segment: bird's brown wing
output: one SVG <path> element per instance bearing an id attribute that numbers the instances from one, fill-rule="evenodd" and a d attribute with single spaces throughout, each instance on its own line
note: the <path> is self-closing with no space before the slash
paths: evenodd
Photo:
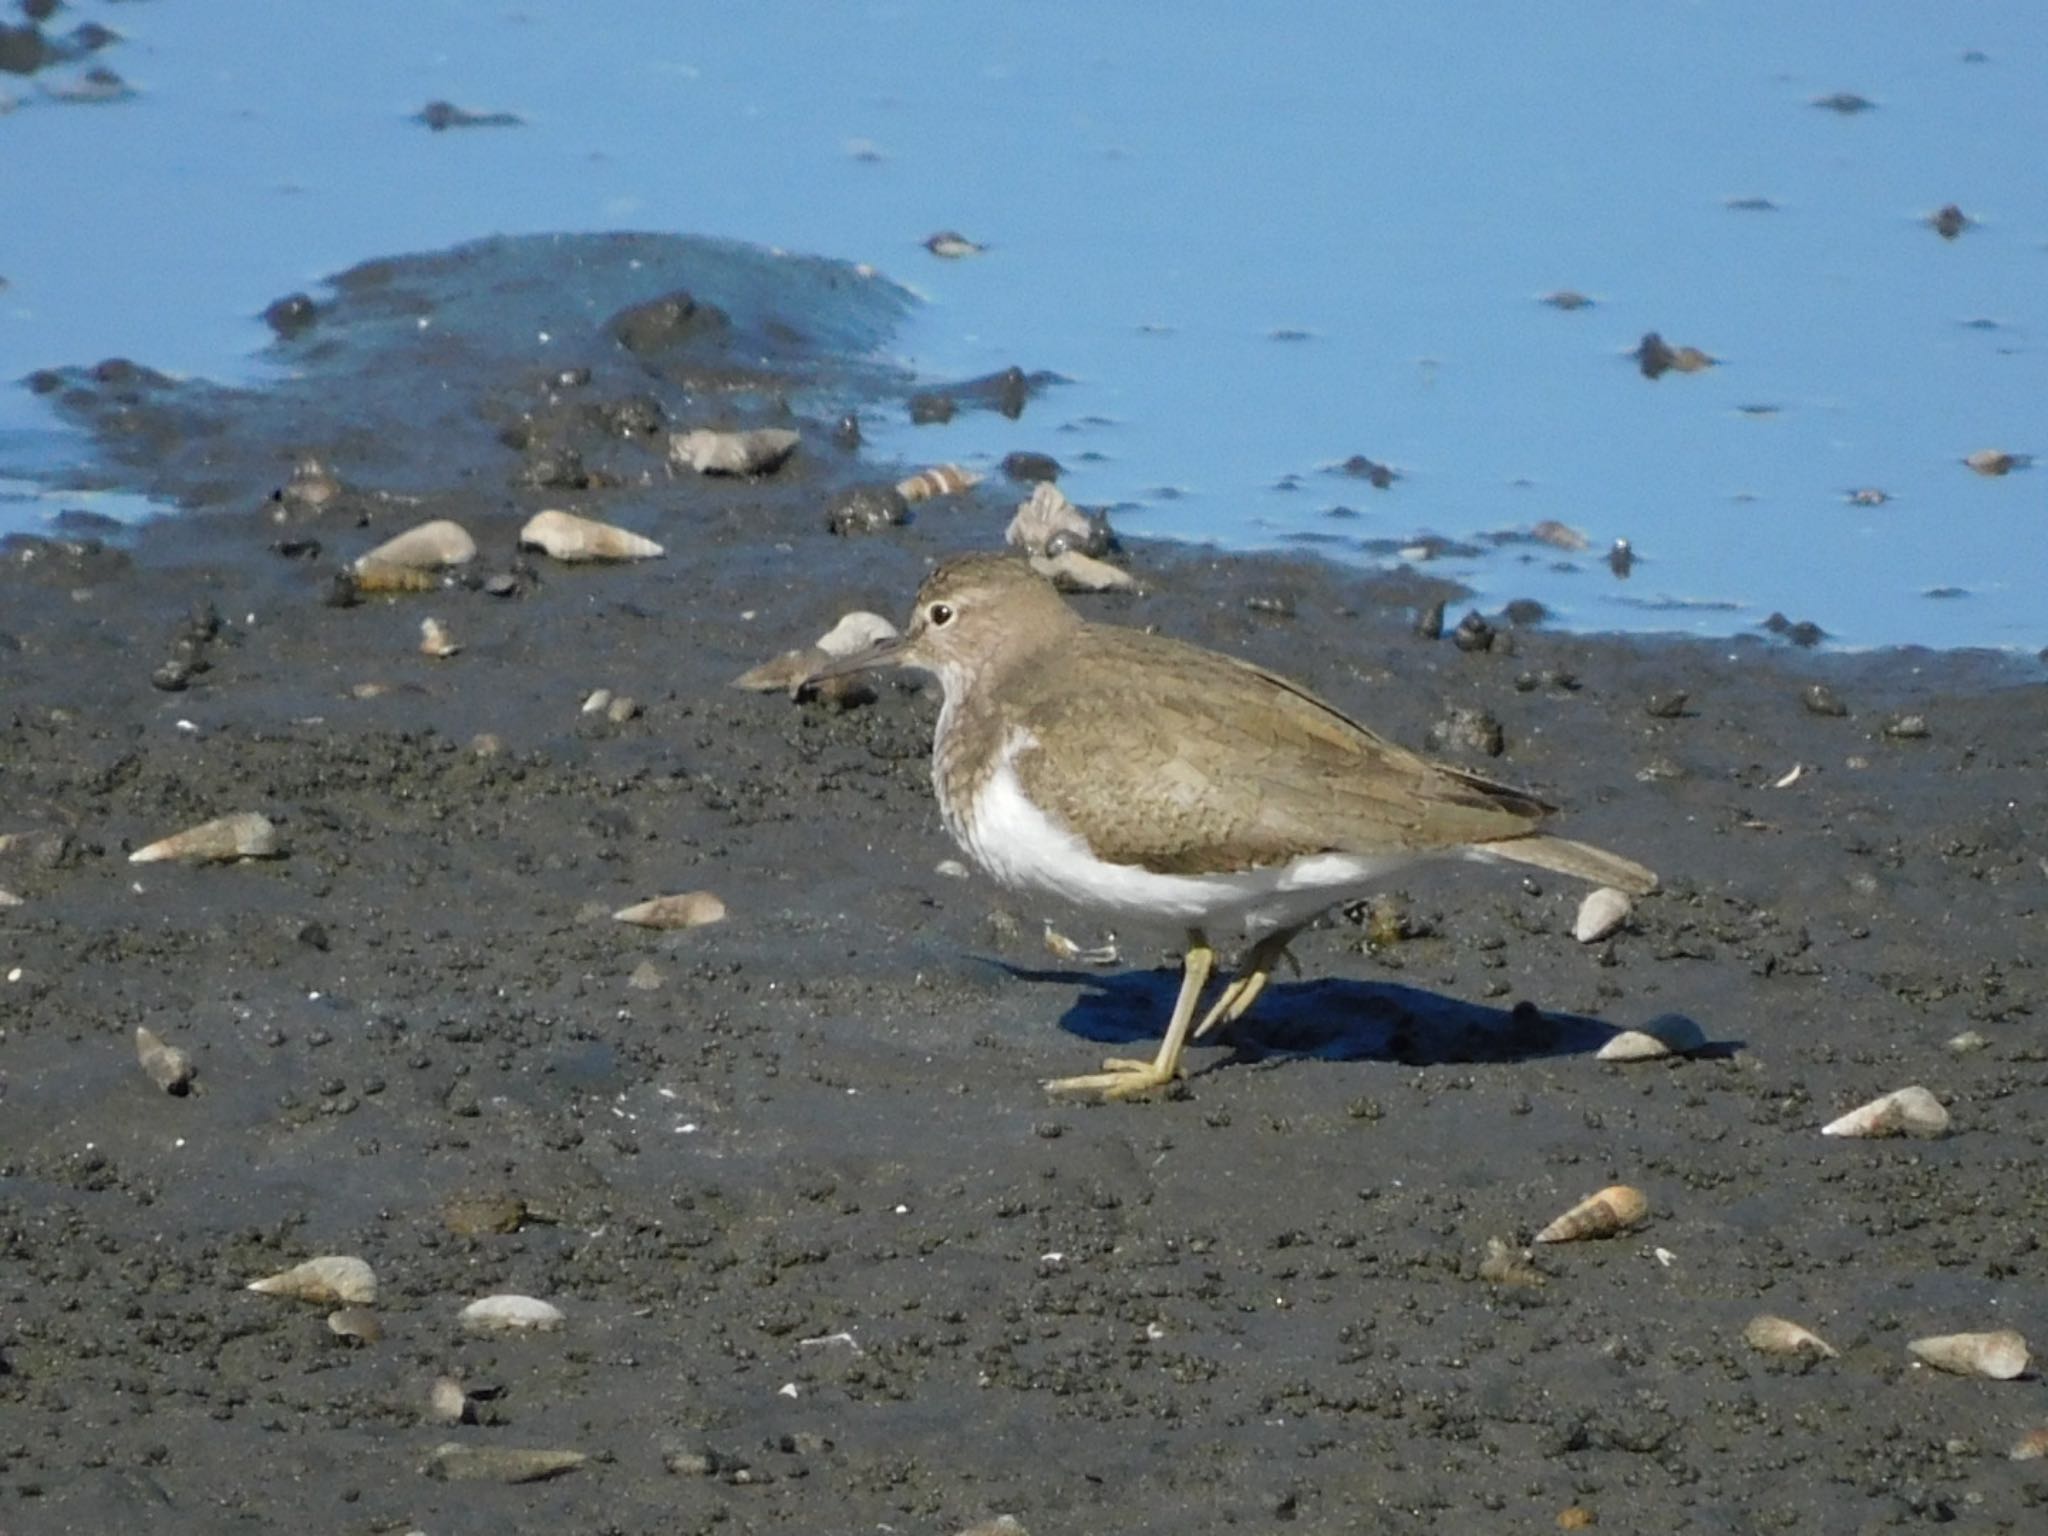
<path id="1" fill-rule="evenodd" d="M 1015 767 L 1026 793 L 1083 837 L 1098 857 L 1163 873 L 1197 874 L 1278 864 L 1323 851 L 1374 855 L 1426 852 L 1526 836 L 1551 809 L 1538 800 L 1393 745 L 1283 677 L 1226 656 L 1134 630 L 1090 625 L 1077 634 L 1071 651 L 1027 675 L 1006 677 L 1005 721 L 1057 746 L 1020 753 Z M 1086 659 L 1086 686 L 1079 684 L 1072 663 Z M 1160 694 L 1161 678 L 1174 680 L 1172 693 Z"/>

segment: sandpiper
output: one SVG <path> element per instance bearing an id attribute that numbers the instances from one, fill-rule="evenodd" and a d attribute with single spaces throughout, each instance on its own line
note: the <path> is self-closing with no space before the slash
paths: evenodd
<path id="1" fill-rule="evenodd" d="M 821 669 L 813 681 L 874 667 L 909 666 L 938 675 L 943 691 L 931 769 L 945 827 L 981 868 L 1003 885 L 1046 893 L 1121 920 L 1180 923 L 1187 931 L 1182 985 L 1160 1049 L 1151 1061 L 1109 1060 L 1101 1072 L 1048 1082 L 1049 1090 L 1120 1098 L 1144 1095 L 1174 1080 L 1186 1042 L 1245 1015 L 1293 937 L 1330 906 L 1359 897 L 1406 865 L 1443 856 L 1541 868 L 1642 895 L 1657 886 L 1652 872 L 1622 857 L 1539 830 L 1553 808 L 1531 795 L 1393 745 L 1291 681 L 1247 662 L 1155 634 L 1086 621 L 1022 560 L 977 553 L 943 563 L 924 582 L 903 635 Z M 1197 1022 L 1196 1012 L 1215 960 L 1206 933 L 1228 924 L 1253 940 L 1240 969 Z"/>

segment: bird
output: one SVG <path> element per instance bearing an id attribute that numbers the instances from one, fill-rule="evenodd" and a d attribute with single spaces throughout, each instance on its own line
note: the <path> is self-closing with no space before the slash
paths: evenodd
<path id="1" fill-rule="evenodd" d="M 817 669 L 805 683 L 895 666 L 936 674 L 943 696 L 933 740 L 932 779 L 943 825 L 966 854 L 1000 885 L 1062 899 L 1115 920 L 1180 924 L 1186 935 L 1180 988 L 1158 1052 L 1148 1060 L 1109 1059 L 1100 1071 L 1047 1082 L 1053 1093 L 1129 1100 L 1174 1083 L 1187 1042 L 1241 1019 L 1260 996 L 1292 939 L 1328 908 L 1359 898 L 1408 865 L 1444 857 L 1541 869 L 1643 895 L 1657 888 L 1657 876 L 1634 860 L 1542 830 L 1555 808 L 1534 795 L 1402 748 L 1275 671 L 1167 636 L 1085 619 L 1029 564 L 1013 555 L 974 553 L 941 562 L 921 584 L 908 625 L 899 635 Z M 1197 1013 L 1216 963 L 1209 932 L 1229 928 L 1251 940 L 1239 968 L 1204 1012 Z"/>

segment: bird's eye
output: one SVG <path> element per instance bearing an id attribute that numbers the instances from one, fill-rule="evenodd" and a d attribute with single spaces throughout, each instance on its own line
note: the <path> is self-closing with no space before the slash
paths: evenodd
<path id="1" fill-rule="evenodd" d="M 928 622 L 934 627 L 943 627 L 951 622 L 954 617 L 954 610 L 950 605 L 943 603 L 933 603 L 927 611 Z"/>

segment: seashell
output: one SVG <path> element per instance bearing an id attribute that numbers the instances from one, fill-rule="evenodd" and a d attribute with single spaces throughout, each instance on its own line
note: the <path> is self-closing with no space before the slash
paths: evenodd
<path id="1" fill-rule="evenodd" d="M 282 1272 L 249 1283 L 246 1288 L 251 1291 L 324 1305 L 374 1305 L 377 1294 L 377 1282 L 373 1271 L 364 1260 L 351 1256 L 330 1255 L 313 1258 Z"/>
<path id="2" fill-rule="evenodd" d="M 541 1481 L 571 1472 L 589 1459 L 584 1453 L 568 1450 L 515 1448 L 492 1446 L 474 1446 L 450 1441 L 435 1448 L 422 1468 L 424 1475 L 446 1481 L 484 1481 L 513 1484 Z"/>
<path id="3" fill-rule="evenodd" d="M 1588 894 L 1581 903 L 1574 924 L 1573 935 L 1581 944 L 1597 942 L 1612 935 L 1626 923 L 1632 910 L 1631 900 L 1626 893 L 1611 887 L 1601 887 Z"/>
<path id="4" fill-rule="evenodd" d="M 807 678 L 827 664 L 832 658 L 820 649 L 814 647 L 800 650 L 791 650 L 752 668 L 733 679 L 730 686 L 753 692 L 784 692 L 794 690 Z"/>
<path id="5" fill-rule="evenodd" d="M 691 928 L 723 921 L 727 913 L 725 905 L 716 895 L 706 890 L 646 900 L 616 911 L 613 915 L 616 920 L 650 928 L 669 930 Z"/>
<path id="6" fill-rule="evenodd" d="M 922 242 L 923 246 L 934 255 L 944 259 L 955 260 L 984 253 L 987 247 L 953 230 L 937 231 Z"/>
<path id="7" fill-rule="evenodd" d="M 801 441 L 798 433 L 789 429 L 771 428 L 739 432 L 724 432 L 702 429 L 671 435 L 668 454 L 675 463 L 705 474 L 741 476 L 771 473 L 789 458 Z"/>
<path id="8" fill-rule="evenodd" d="M 467 1305 L 458 1316 L 466 1332 L 485 1334 L 559 1330 L 565 1323 L 564 1314 L 551 1304 L 533 1297 L 513 1294 L 499 1294 L 482 1298 Z"/>
<path id="9" fill-rule="evenodd" d="M 1490 1237 L 1478 1270 L 1479 1277 L 1490 1284 L 1529 1288 L 1539 1287 L 1547 1283 L 1547 1278 L 1530 1262 L 1531 1256 L 1527 1250 L 1514 1248 L 1498 1237 Z"/>
<path id="10" fill-rule="evenodd" d="M 507 1193 L 478 1193 L 454 1196 L 443 1206 L 443 1222 L 451 1232 L 463 1236 L 512 1233 L 520 1229 L 528 1215 L 527 1203 L 519 1196 Z"/>
<path id="11" fill-rule="evenodd" d="M 444 625 L 437 619 L 430 617 L 422 620 L 419 650 L 424 655 L 439 659 L 449 658 L 459 653 L 463 646 L 458 642 L 454 641 Z"/>
<path id="12" fill-rule="evenodd" d="M 582 714 L 593 714 L 600 713 L 607 709 L 613 700 L 613 692 L 607 688 L 599 688 L 590 693 L 579 707 Z"/>
<path id="13" fill-rule="evenodd" d="M 1954 1054 L 1968 1054 L 1988 1048 L 1990 1041 L 1981 1031 L 1970 1029 L 1951 1037 L 1945 1043 L 1945 1049 Z"/>
<path id="14" fill-rule="evenodd" d="M 474 1401 L 456 1378 L 442 1376 L 435 1380 L 430 1390 L 428 1416 L 431 1421 L 442 1423 L 470 1423 L 475 1421 L 476 1409 Z"/>
<path id="15" fill-rule="evenodd" d="M 1978 474 L 1990 477 L 2005 476 L 2015 468 L 2024 467 L 2030 460 L 2023 456 L 1997 450 L 1986 449 L 1971 453 L 1963 461 L 1966 466 Z"/>
<path id="16" fill-rule="evenodd" d="M 642 712 L 642 706 L 636 699 L 626 695 L 617 695 L 612 698 L 606 707 L 604 712 L 608 721 L 614 724 L 623 724 L 639 716 Z"/>
<path id="17" fill-rule="evenodd" d="M 13 892 L 4 888 L 0 888 L 0 909 L 6 909 L 19 907 L 25 904 L 24 898 Z"/>
<path id="18" fill-rule="evenodd" d="M 1088 517 L 1077 509 L 1057 486 L 1049 482 L 1042 482 L 1035 486 L 1030 497 L 1021 503 L 1006 530 L 1005 541 L 1008 546 L 1023 549 L 1034 555 L 1043 554 L 1056 534 L 1065 533 L 1072 540 L 1082 541 L 1083 549 L 1094 535 L 1095 527 Z"/>
<path id="19" fill-rule="evenodd" d="M 452 520 L 440 519 L 423 523 L 384 542 L 360 557 L 354 564 L 358 572 L 372 566 L 433 570 L 464 564 L 476 558 L 477 546 L 468 532 Z"/>
<path id="20" fill-rule="evenodd" d="M 1557 520 L 1546 519 L 1537 523 L 1530 531 L 1532 539 L 1569 552 L 1582 552 L 1590 548 L 1590 542 L 1582 532 Z"/>
<path id="21" fill-rule="evenodd" d="M 955 495 L 970 489 L 982 482 L 983 475 L 955 464 L 948 463 L 929 468 L 898 482 L 895 489 L 907 502 L 916 503 L 924 500 Z"/>
<path id="22" fill-rule="evenodd" d="M 2010 1460 L 2025 1461 L 2048 1457 L 2048 1426 L 2029 1431 L 2018 1440 L 2008 1453 Z"/>
<path id="23" fill-rule="evenodd" d="M 1911 1341 L 1907 1346 L 1910 1353 L 1924 1364 L 1949 1373 L 2008 1381 L 2021 1376 L 2027 1369 L 2030 1355 L 2025 1340 L 2017 1331 L 2006 1330 L 1927 1337 Z"/>
<path id="24" fill-rule="evenodd" d="M 419 568 L 364 560 L 350 570 L 336 575 L 337 590 L 346 589 L 351 603 L 355 596 L 363 593 L 380 594 L 414 593 L 438 590 L 441 581 L 433 572 Z"/>
<path id="25" fill-rule="evenodd" d="M 147 1027 L 138 1026 L 135 1032 L 135 1047 L 139 1063 L 150 1078 L 167 1094 L 181 1096 L 187 1093 L 194 1074 L 194 1069 L 186 1052 L 168 1045 Z"/>
<path id="26" fill-rule="evenodd" d="M 1650 1021 L 1639 1030 L 1624 1030 L 1608 1040 L 1596 1054 L 1596 1059 L 1611 1062 L 1630 1062 L 1689 1054 L 1705 1047 L 1707 1040 L 1703 1028 L 1694 1020 L 1679 1014 L 1666 1014 Z"/>
<path id="27" fill-rule="evenodd" d="M 346 1307 L 330 1313 L 326 1321 L 330 1332 L 347 1341 L 363 1345 L 374 1345 L 382 1340 L 381 1324 L 373 1312 L 363 1307 Z"/>
<path id="28" fill-rule="evenodd" d="M 661 545 L 628 530 L 558 510 L 545 510 L 533 516 L 520 531 L 519 542 L 522 547 L 535 547 L 563 563 L 580 563 L 658 558 L 666 553 Z"/>
<path id="29" fill-rule="evenodd" d="M 1759 1314 L 1745 1326 L 1743 1337 L 1752 1348 L 1767 1354 L 1824 1358 L 1836 1358 L 1839 1352 L 1809 1330 L 1786 1319 L 1768 1314 Z"/>
<path id="30" fill-rule="evenodd" d="M 828 631 L 815 642 L 815 648 L 833 658 L 848 656 L 870 649 L 875 645 L 898 637 L 899 631 L 889 620 L 872 612 L 856 610 L 845 615 Z"/>
<path id="31" fill-rule="evenodd" d="M 150 844 L 130 854 L 130 863 L 173 861 L 199 863 L 279 856 L 283 850 L 274 824 L 258 813 L 242 813 L 214 819 Z"/>
<path id="32" fill-rule="evenodd" d="M 1618 1234 L 1641 1223 L 1648 1213 L 1647 1196 L 1631 1186 L 1615 1185 L 1602 1190 L 1575 1205 L 1537 1233 L 1534 1240 L 1540 1243 L 1575 1241 Z"/>
<path id="33" fill-rule="evenodd" d="M 278 493 L 279 500 L 301 510 L 316 511 L 342 494 L 344 486 L 317 458 L 306 458 L 296 466 L 291 478 Z"/>
<path id="34" fill-rule="evenodd" d="M 1876 507 L 1886 504 L 1891 498 L 1887 492 L 1878 487 L 1859 487 L 1847 493 L 1846 498 L 1850 504 L 1861 507 Z"/>
<path id="35" fill-rule="evenodd" d="M 1924 1087 L 1913 1085 L 1884 1095 L 1854 1109 L 1823 1126 L 1820 1133 L 1829 1136 L 1873 1138 L 1907 1135 L 1939 1136 L 1949 1128 L 1950 1116 L 1938 1099 Z"/>
<path id="36" fill-rule="evenodd" d="M 1119 951 L 1113 935 L 1104 944 L 1092 947 L 1083 946 L 1066 935 L 1056 930 L 1050 921 L 1045 921 L 1043 939 L 1046 950 L 1056 958 L 1073 963 L 1100 966 L 1109 966 L 1118 963 Z"/>
<path id="37" fill-rule="evenodd" d="M 1070 547 L 1055 555 L 1033 555 L 1030 561 L 1031 567 L 1063 590 L 1077 592 L 1129 591 L 1136 588 L 1136 581 L 1127 571 Z"/>

